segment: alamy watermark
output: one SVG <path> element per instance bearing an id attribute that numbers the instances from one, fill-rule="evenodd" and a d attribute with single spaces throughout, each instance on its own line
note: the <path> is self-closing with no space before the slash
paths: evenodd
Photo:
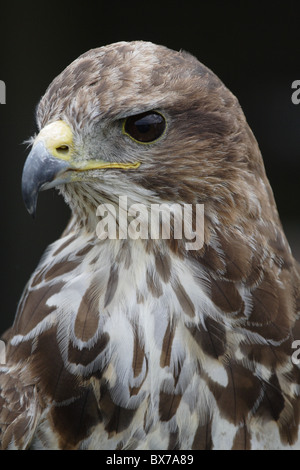
<path id="1" fill-rule="evenodd" d="M 201 249 L 204 243 L 204 204 L 177 204 L 179 203 L 167 204 L 168 203 L 146 205 L 141 203 L 134 203 L 128 206 L 127 196 L 119 196 L 118 207 L 114 204 L 106 203 L 98 206 L 96 213 L 101 219 L 97 225 L 96 229 L 96 233 L 99 239 L 125 239 L 129 238 L 134 240 L 141 239 L 150 239 L 154 240 L 163 239 L 172 239 L 179 240 L 184 239 L 185 247 L 188 250 L 197 250 Z"/>
<path id="2" fill-rule="evenodd" d="M 0 104 L 6 104 L 6 86 L 4 81 L 0 80 Z"/>
<path id="3" fill-rule="evenodd" d="M 0 341 L 0 366 L 4 364 L 6 364 L 6 349 L 5 342 L 1 340 Z"/>
<path id="4" fill-rule="evenodd" d="M 296 349 L 295 350 L 291 357 L 292 361 L 292 363 L 296 365 L 300 365 L 300 340 L 294 340 L 292 344 L 292 349 Z"/>
<path id="5" fill-rule="evenodd" d="M 298 105 L 300 102 L 300 80 L 294 80 L 292 84 L 291 88 L 296 90 L 292 93 L 291 99 L 293 104 Z"/>

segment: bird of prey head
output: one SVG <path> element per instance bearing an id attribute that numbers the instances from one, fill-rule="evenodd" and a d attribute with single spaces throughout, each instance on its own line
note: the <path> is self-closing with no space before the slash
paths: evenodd
<path id="1" fill-rule="evenodd" d="M 32 148 L 24 166 L 22 184 L 24 200 L 29 212 L 35 215 L 38 191 L 57 186 L 72 210 L 72 219 L 61 238 L 50 246 L 24 291 L 13 326 L 5 336 L 7 364 L 0 371 L 0 441 L 3 448 L 106 449 L 202 449 L 299 448 L 299 368 L 291 359 L 294 341 L 300 334 L 298 317 L 300 284 L 298 268 L 284 234 L 258 146 L 237 100 L 213 72 L 188 53 L 175 51 L 143 41 L 117 43 L 88 51 L 73 62 L 50 84 L 37 109 L 38 134 L 32 139 Z M 124 195 L 131 204 L 142 204 L 148 211 L 154 204 L 186 206 L 204 205 L 204 241 L 200 248 L 189 250 L 171 229 L 169 239 L 100 239 L 97 235 L 97 208 L 102 204 L 116 205 Z M 116 223 L 120 223 L 120 213 L 115 212 Z M 195 230 L 194 210 L 192 224 Z"/>
<path id="2" fill-rule="evenodd" d="M 232 224 L 249 215 L 255 217 L 261 210 L 265 211 L 274 205 L 267 183 L 259 150 L 236 99 L 213 73 L 189 53 L 172 51 L 164 47 L 139 41 L 131 43 L 120 43 L 90 51 L 82 55 L 63 71 L 49 86 L 37 109 L 37 120 L 40 131 L 33 142 L 33 148 L 24 168 L 23 183 L 24 200 L 30 213 L 35 213 L 37 190 L 56 186 L 60 187 L 72 209 L 81 219 L 85 213 L 94 212 L 104 197 L 111 199 L 122 194 L 131 195 L 132 199 L 140 202 L 207 203 L 206 212 Z"/>

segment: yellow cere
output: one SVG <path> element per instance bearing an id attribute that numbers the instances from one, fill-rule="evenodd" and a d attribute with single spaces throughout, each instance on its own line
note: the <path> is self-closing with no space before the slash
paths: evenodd
<path id="1" fill-rule="evenodd" d="M 55 157 L 66 161 L 70 160 L 73 152 L 73 136 L 72 131 L 69 125 L 63 121 L 59 120 L 51 123 L 45 126 L 40 132 L 36 138 L 34 144 L 39 142 L 43 142 L 48 151 Z"/>

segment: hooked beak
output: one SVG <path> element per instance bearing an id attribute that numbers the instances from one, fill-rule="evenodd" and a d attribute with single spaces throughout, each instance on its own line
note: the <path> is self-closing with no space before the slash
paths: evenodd
<path id="1" fill-rule="evenodd" d="M 59 178 L 66 170 L 70 168 L 70 164 L 66 161 L 53 157 L 46 148 L 43 142 L 38 142 L 32 149 L 26 160 L 23 171 L 22 180 L 22 194 L 25 205 L 31 216 L 35 217 L 38 194 L 40 190 L 47 189 L 58 184 L 67 182 L 67 176 Z"/>
<path id="2" fill-rule="evenodd" d="M 122 169 L 135 169 L 139 167 L 140 162 L 131 163 L 111 162 L 100 160 L 77 160 L 73 159 L 74 150 L 73 137 L 72 131 L 68 124 L 61 120 L 49 124 L 44 127 L 35 139 L 32 149 L 28 156 L 24 166 L 22 178 L 22 194 L 25 205 L 29 213 L 34 217 L 36 212 L 37 199 L 39 191 L 48 189 L 61 184 L 82 180 L 82 173 L 89 170 L 115 168 Z"/>

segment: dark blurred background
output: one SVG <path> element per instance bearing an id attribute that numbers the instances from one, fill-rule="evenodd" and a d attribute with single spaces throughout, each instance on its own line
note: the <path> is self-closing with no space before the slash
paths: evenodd
<path id="1" fill-rule="evenodd" d="M 52 79 L 79 55 L 89 49 L 122 40 L 144 39 L 176 49 L 184 49 L 191 52 L 216 73 L 238 98 L 262 151 L 268 176 L 271 182 L 283 224 L 295 256 L 300 260 L 300 187 L 299 183 L 300 165 L 300 107 L 291 103 L 292 82 L 300 79 L 300 1 L 249 2 L 209 1 L 112 2 L 95 2 L 43 2 L 37 3 L 10 1 L 1 4 L 0 32 L 1 55 L 0 60 L 0 79 L 6 82 L 6 105 L 0 105 L 1 179 L 1 283 L 0 333 L 11 324 L 23 289 L 47 245 L 60 235 L 69 217 L 69 210 L 53 190 L 40 194 L 36 221 L 32 220 L 26 211 L 22 201 L 20 187 L 22 169 L 27 153 L 26 146 L 21 143 L 35 132 L 34 112 L 39 99 Z"/>

